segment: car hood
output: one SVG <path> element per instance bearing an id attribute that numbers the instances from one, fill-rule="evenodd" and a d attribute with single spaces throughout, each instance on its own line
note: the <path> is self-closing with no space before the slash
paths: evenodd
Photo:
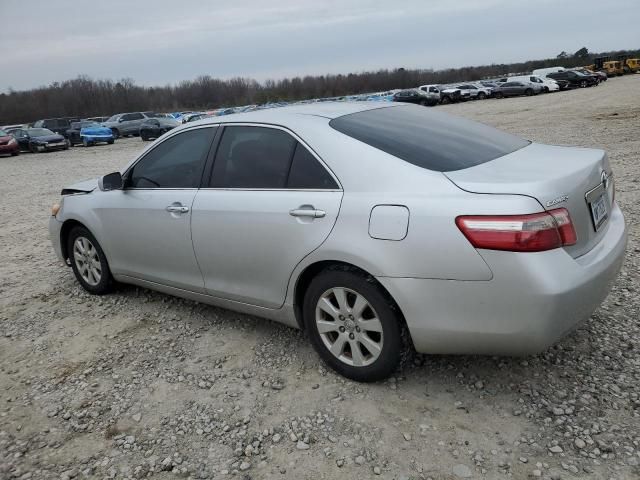
<path id="1" fill-rule="evenodd" d="M 64 139 L 65 138 L 61 135 L 57 134 L 53 135 L 46 135 L 44 136 L 32 137 L 32 141 L 34 142 L 38 142 L 42 143 L 47 142 L 52 142 L 63 141 Z"/>
<path id="2" fill-rule="evenodd" d="M 109 128 L 101 126 L 93 126 L 91 127 L 85 127 L 80 130 L 80 134 L 83 135 L 112 135 L 112 131 Z"/>
<path id="3" fill-rule="evenodd" d="M 5 136 L 0 136 L 0 142 L 6 142 L 12 139 L 13 137 L 11 135 L 7 135 Z"/>
<path id="4" fill-rule="evenodd" d="M 90 193 L 98 187 L 98 178 L 85 180 L 63 188 L 60 195 L 67 195 L 79 193 Z"/>

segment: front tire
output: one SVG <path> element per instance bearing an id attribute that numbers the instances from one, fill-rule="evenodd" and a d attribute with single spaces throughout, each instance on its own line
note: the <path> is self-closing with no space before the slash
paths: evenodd
<path id="1" fill-rule="evenodd" d="M 82 287 L 88 292 L 95 295 L 104 295 L 112 290 L 113 281 L 106 257 L 101 247 L 93 235 L 84 227 L 79 226 L 72 229 L 67 239 L 67 250 L 75 276 Z"/>
<path id="2" fill-rule="evenodd" d="M 399 363 L 402 351 L 401 320 L 392 301 L 380 287 L 371 281 L 371 278 L 356 271 L 331 269 L 323 272 L 313 279 L 304 297 L 303 310 L 304 321 L 313 346 L 323 360 L 337 372 L 346 377 L 361 382 L 371 382 L 384 379 L 393 373 Z"/>
<path id="3" fill-rule="evenodd" d="M 525 95 L 528 96 L 532 96 L 534 92 L 533 91 L 532 89 L 526 89 L 525 91 Z"/>
<path id="4" fill-rule="evenodd" d="M 120 133 L 118 129 L 114 128 L 111 129 L 114 139 L 116 139 L 120 137 Z"/>
<path id="5" fill-rule="evenodd" d="M 86 138 L 85 136 L 82 140 L 83 145 L 86 147 L 87 147 L 91 146 L 91 142 L 89 142 Z"/>
<path id="6" fill-rule="evenodd" d="M 480 100 L 484 100 L 486 98 L 486 94 L 483 92 L 479 92 L 478 95 L 478 99 Z"/>
<path id="7" fill-rule="evenodd" d="M 580 88 L 586 88 L 588 86 L 586 81 L 584 80 L 580 82 Z"/>
<path id="8" fill-rule="evenodd" d="M 18 151 L 11 152 L 11 156 L 19 156 L 20 154 L 20 150 L 16 150 Z"/>

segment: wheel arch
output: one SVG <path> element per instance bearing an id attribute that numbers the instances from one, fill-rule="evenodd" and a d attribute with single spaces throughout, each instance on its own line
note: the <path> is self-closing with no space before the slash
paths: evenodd
<path id="1" fill-rule="evenodd" d="M 293 308 L 296 321 L 300 329 L 305 332 L 306 328 L 303 317 L 302 308 L 305 294 L 312 280 L 322 272 L 330 269 L 348 271 L 358 273 L 367 277 L 367 280 L 376 285 L 387 298 L 393 310 L 397 312 L 403 328 L 407 333 L 409 342 L 413 345 L 410 332 L 403 313 L 400 307 L 388 290 L 371 274 L 364 269 L 351 263 L 335 260 L 321 260 L 308 265 L 304 269 L 298 276 L 295 283 L 293 295 Z"/>
<path id="2" fill-rule="evenodd" d="M 79 226 L 85 228 L 90 231 L 88 227 L 79 221 L 74 219 L 69 219 L 64 221 L 60 231 L 60 246 L 63 257 L 65 260 L 69 260 L 69 254 L 67 250 L 67 242 L 69 235 L 71 231 L 74 227 Z"/>

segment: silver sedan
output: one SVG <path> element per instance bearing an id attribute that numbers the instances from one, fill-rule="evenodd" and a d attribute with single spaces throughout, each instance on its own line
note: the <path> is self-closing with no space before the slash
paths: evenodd
<path id="1" fill-rule="evenodd" d="M 72 268 L 79 283 L 90 293 L 107 294 L 115 280 L 267 318 L 306 330 L 319 355 L 339 373 L 362 382 L 380 379 L 392 374 L 408 341 L 421 353 L 527 354 L 545 349 L 590 316 L 607 294 L 621 266 L 626 245 L 626 226 L 615 200 L 613 177 L 605 151 L 535 144 L 484 125 L 418 106 L 362 103 L 310 104 L 207 119 L 179 127 L 161 137 L 119 172 L 65 188 L 50 220 L 51 241 L 60 259 Z"/>

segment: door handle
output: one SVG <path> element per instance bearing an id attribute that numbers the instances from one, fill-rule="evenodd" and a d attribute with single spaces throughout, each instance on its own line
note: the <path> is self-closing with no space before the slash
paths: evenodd
<path id="1" fill-rule="evenodd" d="M 326 212 L 322 210 L 312 209 L 305 209 L 299 208 L 297 209 L 290 210 L 289 214 L 295 217 L 299 217 L 322 218 L 326 216 Z"/>
<path id="2" fill-rule="evenodd" d="M 172 213 L 185 213 L 189 212 L 189 207 L 178 204 L 173 204 L 166 207 L 166 211 Z"/>

